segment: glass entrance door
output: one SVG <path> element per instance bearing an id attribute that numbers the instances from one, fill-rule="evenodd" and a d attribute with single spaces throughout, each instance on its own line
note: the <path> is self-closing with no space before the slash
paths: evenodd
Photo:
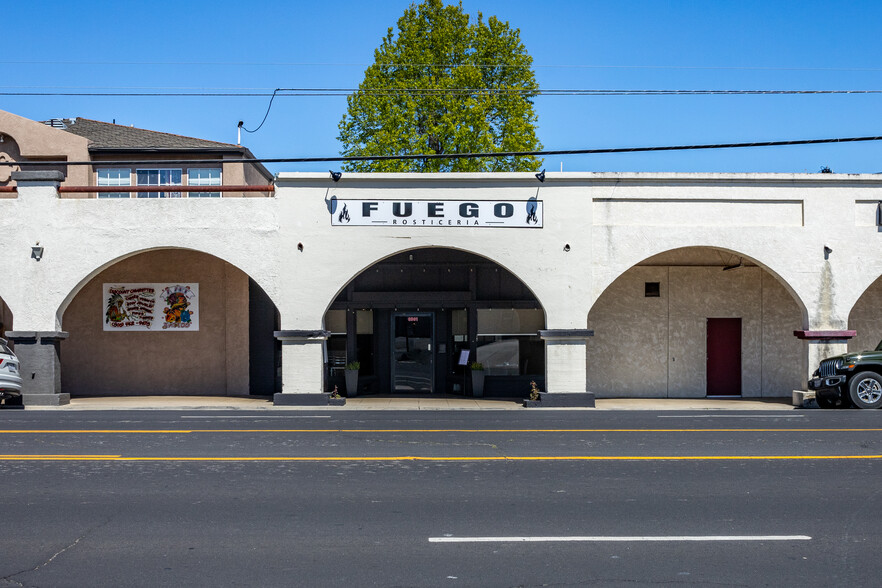
<path id="1" fill-rule="evenodd" d="M 393 324 L 392 353 L 392 392 L 397 393 L 429 393 L 433 392 L 434 370 L 434 313 L 395 313 L 392 317 Z"/>

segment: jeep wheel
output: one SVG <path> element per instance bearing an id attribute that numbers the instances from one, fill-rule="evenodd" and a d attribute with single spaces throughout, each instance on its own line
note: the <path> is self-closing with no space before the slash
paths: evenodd
<path id="1" fill-rule="evenodd" d="M 855 375 L 851 380 L 849 384 L 849 395 L 852 402 L 859 408 L 868 409 L 879 408 L 882 404 L 882 376 L 872 372 L 862 372 Z"/>

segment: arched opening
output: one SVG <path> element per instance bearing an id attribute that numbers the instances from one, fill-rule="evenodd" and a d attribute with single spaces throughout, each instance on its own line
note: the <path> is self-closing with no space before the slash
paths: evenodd
<path id="1" fill-rule="evenodd" d="M 327 345 L 325 382 L 328 390 L 338 389 L 341 393 L 418 395 L 423 394 L 480 395 L 491 397 L 522 397 L 527 395 L 531 379 L 543 387 L 545 375 L 545 349 L 537 331 L 545 327 L 545 314 L 538 300 L 525 284 L 509 271 L 491 260 L 468 252 L 445 248 L 426 248 L 406 251 L 387 258 L 362 271 L 340 292 L 325 314 L 325 329 L 331 332 Z M 352 362 L 360 363 L 357 391 L 346 387 L 345 366 Z M 470 366 L 475 362 L 483 364 L 483 391 L 473 383 Z"/>
<path id="2" fill-rule="evenodd" d="M 270 395 L 280 390 L 281 347 L 272 335 L 279 327 L 279 314 L 273 302 L 254 280 L 235 266 L 215 256 L 192 250 L 171 248 L 146 251 L 123 259 L 103 269 L 84 284 L 63 310 L 62 326 L 71 336 L 61 345 L 62 390 L 72 396 L 131 395 Z"/>
<path id="3" fill-rule="evenodd" d="M 802 328 L 803 308 L 776 276 L 742 254 L 711 247 L 690 247 L 663 252 L 638 263 L 616 279 L 598 299 L 588 314 L 588 325 L 596 334 L 588 341 L 588 388 L 599 397 L 695 398 L 716 396 L 783 397 L 803 387 L 804 344 L 793 336 L 793 331 Z"/>
<path id="4" fill-rule="evenodd" d="M 848 341 L 848 351 L 855 352 L 875 349 L 882 338 L 882 315 L 879 311 L 882 306 L 882 277 L 879 277 L 864 291 L 853 307 L 849 314 L 848 327 L 856 331 L 855 337 Z"/>

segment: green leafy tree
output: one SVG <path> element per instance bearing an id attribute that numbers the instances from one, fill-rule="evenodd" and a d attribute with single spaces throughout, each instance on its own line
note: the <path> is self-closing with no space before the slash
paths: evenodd
<path id="1" fill-rule="evenodd" d="M 375 55 L 375 63 L 368 68 L 358 90 L 347 98 L 348 108 L 339 125 L 342 155 L 352 156 L 539 151 L 542 147 L 536 136 L 536 117 L 532 102 L 538 91 L 530 57 L 520 39 L 519 31 L 494 17 L 484 21 L 480 12 L 475 21 L 463 12 L 461 4 L 445 5 L 443 0 L 425 0 L 419 4 L 411 4 L 397 23 L 397 33 L 390 27 Z M 543 160 L 531 156 L 497 158 L 392 160 L 348 162 L 343 167 L 349 171 L 406 172 L 469 171 L 526 171 L 538 169 Z"/>

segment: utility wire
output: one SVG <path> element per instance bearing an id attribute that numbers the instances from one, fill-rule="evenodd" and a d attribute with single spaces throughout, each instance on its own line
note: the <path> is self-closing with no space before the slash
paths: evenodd
<path id="1" fill-rule="evenodd" d="M 882 140 L 882 136 L 856 137 L 739 143 L 727 143 L 691 145 L 588 149 L 520 151 L 516 152 L 428 154 L 398 155 L 311 157 L 290 158 L 220 159 L 206 159 L 197 161 L 204 164 L 240 163 L 304 163 L 405 160 L 497 158 L 535 156 L 600 154 L 697 150 L 785 146 L 876 141 Z M 125 165 L 174 164 L 184 164 L 193 163 L 193 159 L 180 159 L 160 160 L 145 160 L 89 161 L 0 161 L 0 166 L 64 166 Z"/>
<path id="2" fill-rule="evenodd" d="M 263 125 L 267 119 L 269 113 L 273 103 L 275 97 L 280 90 L 279 88 L 274 90 L 270 99 L 269 104 L 264 117 L 260 124 L 254 130 L 250 130 L 244 127 L 244 123 L 240 121 L 239 127 L 249 133 L 254 133 L 258 131 Z"/>
<path id="3" fill-rule="evenodd" d="M 554 96 L 675 96 L 686 95 L 690 96 L 709 95 L 831 95 L 850 94 L 859 95 L 882 94 L 882 90 L 715 90 L 701 89 L 697 90 L 619 89 L 539 89 L 511 88 L 454 88 L 444 89 L 422 88 L 384 88 L 368 89 L 346 88 L 278 88 L 271 93 L 265 92 L 35 92 L 0 92 L 0 96 L 87 97 L 272 97 L 297 97 L 312 96 L 316 97 L 347 96 L 354 93 L 359 93 L 378 96 L 397 96 L 405 94 L 412 96 L 458 95 L 467 96 L 486 94 L 493 95 Z"/>
<path id="4" fill-rule="evenodd" d="M 673 70 L 742 70 L 765 71 L 826 71 L 873 72 L 882 71 L 882 68 L 867 67 L 863 68 L 853 67 L 789 67 L 767 66 L 703 66 L 681 65 L 640 65 L 576 64 L 515 64 L 497 63 L 475 64 L 395 63 L 382 64 L 367 63 L 276 62 L 239 62 L 217 61 L 90 61 L 4 60 L 3 64 L 12 65 L 153 65 L 163 66 L 174 65 L 225 66 L 235 66 L 338 67 L 425 67 L 448 68 L 470 67 L 485 68 L 559 68 L 582 69 L 628 69 Z"/>

